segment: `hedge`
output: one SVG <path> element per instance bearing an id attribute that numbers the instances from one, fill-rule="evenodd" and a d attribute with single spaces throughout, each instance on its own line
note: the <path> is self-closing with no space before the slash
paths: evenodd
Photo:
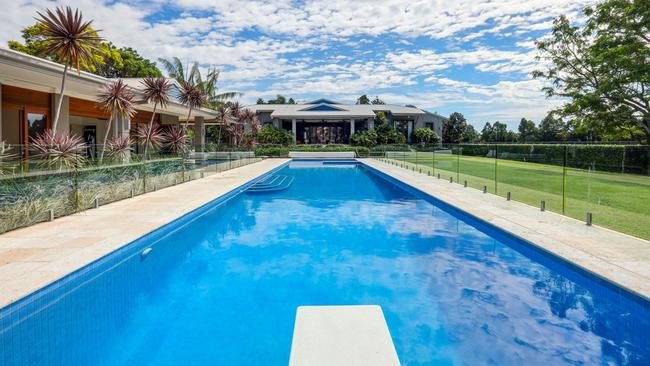
<path id="1" fill-rule="evenodd" d="M 545 144 L 501 144 L 497 145 L 483 144 L 463 144 L 442 146 L 448 148 L 461 148 L 463 155 L 473 156 L 494 157 L 496 153 L 500 159 L 540 163 L 563 166 L 566 154 L 566 163 L 568 167 L 621 173 L 644 174 L 650 174 L 650 154 L 646 146 L 634 145 L 615 145 Z"/>
<path id="2" fill-rule="evenodd" d="M 293 145 L 289 146 L 275 145 L 258 145 L 255 151 L 255 155 L 258 156 L 286 157 L 290 151 L 319 152 L 345 152 L 352 151 L 356 152 L 358 157 L 367 157 L 370 151 L 368 148 L 359 146 L 339 145 L 332 144 L 330 145 Z"/>

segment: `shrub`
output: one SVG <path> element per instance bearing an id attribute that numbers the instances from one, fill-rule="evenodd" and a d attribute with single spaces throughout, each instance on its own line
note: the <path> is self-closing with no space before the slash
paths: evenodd
<path id="1" fill-rule="evenodd" d="M 290 151 L 298 151 L 313 152 L 330 151 L 343 152 L 352 151 L 356 152 L 358 157 L 364 157 L 368 156 L 370 151 L 367 147 L 343 145 L 335 144 L 337 145 L 293 145 L 289 146 L 273 145 L 259 145 L 255 150 L 256 156 L 273 156 L 277 157 L 282 156 L 287 156 Z"/>
<path id="2" fill-rule="evenodd" d="M 351 136 L 350 141 L 352 145 L 362 146 L 369 147 L 375 146 L 377 143 L 377 135 L 375 129 L 370 129 L 372 130 L 362 132 L 358 132 Z"/>
<path id="3" fill-rule="evenodd" d="M 270 124 L 265 124 L 257 134 L 257 142 L 261 144 L 273 144 L 286 146 L 293 143 L 293 137 L 292 133 L 281 128 L 277 128 Z"/>
<path id="4" fill-rule="evenodd" d="M 420 143 L 424 145 L 424 144 L 435 143 L 439 142 L 440 138 L 438 136 L 434 131 L 429 128 L 418 128 L 413 132 L 413 136 L 414 142 Z"/>

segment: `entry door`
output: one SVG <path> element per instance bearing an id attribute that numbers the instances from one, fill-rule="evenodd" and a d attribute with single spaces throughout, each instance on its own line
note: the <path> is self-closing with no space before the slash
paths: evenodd
<path id="1" fill-rule="evenodd" d="M 35 138 L 45 132 L 51 126 L 48 109 L 26 107 L 21 112 L 21 141 L 23 145 L 23 156 L 26 160 L 29 155 L 29 144 L 31 143 L 31 139 Z"/>

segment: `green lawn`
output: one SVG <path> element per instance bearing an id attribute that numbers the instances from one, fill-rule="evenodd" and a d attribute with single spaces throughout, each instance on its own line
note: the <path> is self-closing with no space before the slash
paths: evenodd
<path id="1" fill-rule="evenodd" d="M 483 157 L 463 156 L 437 153 L 434 160 L 433 153 L 419 152 L 399 156 L 397 161 L 407 164 L 409 169 L 415 167 L 425 173 L 430 172 L 434 176 L 441 175 L 441 179 L 449 180 L 452 176 L 454 181 L 461 184 L 466 180 L 470 187 L 481 189 L 487 185 L 488 192 L 506 197 L 507 192 L 511 192 L 512 199 L 539 207 L 541 199 L 545 201 L 547 210 L 562 213 L 584 221 L 587 212 L 593 212 L 593 222 L 598 225 L 646 239 L 650 239 L 650 177 L 638 175 L 597 172 L 571 168 L 567 168 L 565 177 L 561 166 L 504 160 L 497 160 Z"/>

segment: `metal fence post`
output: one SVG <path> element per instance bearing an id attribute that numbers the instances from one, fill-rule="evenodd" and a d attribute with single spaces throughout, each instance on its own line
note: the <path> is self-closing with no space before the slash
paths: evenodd
<path id="1" fill-rule="evenodd" d="M 562 213 L 564 214 L 566 211 L 566 183 L 567 167 L 567 163 L 568 147 L 566 144 L 564 147 L 563 168 L 563 174 L 562 195 Z"/>
<path id="2" fill-rule="evenodd" d="M 498 144 L 495 144 L 495 169 L 494 174 L 495 180 L 494 184 L 495 190 L 495 195 L 499 194 L 498 193 Z"/>
<path id="3" fill-rule="evenodd" d="M 458 147 L 457 160 L 457 181 L 460 181 L 460 154 L 462 153 L 462 149 L 459 145 Z"/>

